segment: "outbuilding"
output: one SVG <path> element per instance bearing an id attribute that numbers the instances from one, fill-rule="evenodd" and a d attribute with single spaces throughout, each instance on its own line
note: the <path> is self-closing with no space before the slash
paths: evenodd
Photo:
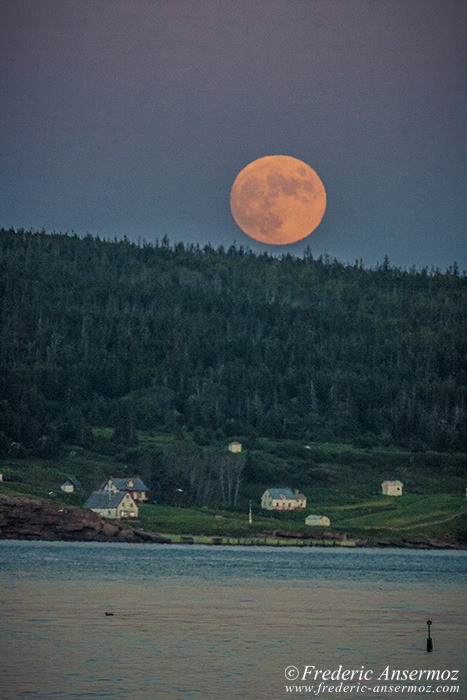
<path id="1" fill-rule="evenodd" d="M 231 441 L 228 446 L 228 450 L 233 453 L 240 453 L 242 450 L 242 445 L 240 442 L 236 441 Z"/>
<path id="2" fill-rule="evenodd" d="M 398 480 L 389 481 L 391 480 L 386 480 L 381 483 L 382 489 L 382 494 L 390 496 L 402 496 L 403 483 Z"/>
<path id="3" fill-rule="evenodd" d="M 330 520 L 327 516 L 319 515 L 308 515 L 305 520 L 305 524 L 308 526 L 322 526 L 326 527 L 330 526 Z"/>

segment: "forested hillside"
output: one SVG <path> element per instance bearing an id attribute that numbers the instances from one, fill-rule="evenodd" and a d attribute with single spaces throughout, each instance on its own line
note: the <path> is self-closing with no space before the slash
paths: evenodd
<path id="1" fill-rule="evenodd" d="M 88 445 L 92 440 L 91 427 L 111 427 L 115 442 L 131 445 L 137 431 L 191 432 L 201 444 L 239 436 L 297 439 L 308 441 L 348 441 L 361 446 L 397 444 L 410 449 L 458 450 L 465 442 L 465 304 L 466 278 L 454 267 L 447 272 L 392 269 L 387 260 L 376 271 L 320 259 L 256 255 L 244 250 L 170 246 L 168 242 L 136 245 L 126 241 L 107 242 L 95 238 L 1 230 L 0 239 L 2 310 L 1 343 L 1 444 L 4 455 L 16 442 L 25 453 L 49 455 L 63 443 Z"/>

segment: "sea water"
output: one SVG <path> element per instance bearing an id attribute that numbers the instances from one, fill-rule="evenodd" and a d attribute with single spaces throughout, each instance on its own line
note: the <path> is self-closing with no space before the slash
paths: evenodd
<path id="1" fill-rule="evenodd" d="M 131 698 L 202 699 L 314 697 L 327 698 L 467 698 L 465 641 L 467 552 L 378 549 L 229 547 L 219 546 L 0 541 L 0 698 Z M 427 619 L 432 623 L 433 653 L 426 654 Z M 403 682 L 404 672 L 416 680 Z"/>

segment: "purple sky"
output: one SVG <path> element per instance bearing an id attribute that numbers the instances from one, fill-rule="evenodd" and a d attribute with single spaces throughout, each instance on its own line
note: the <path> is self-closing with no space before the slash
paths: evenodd
<path id="1" fill-rule="evenodd" d="M 2 82 L 0 148 L 0 225 L 143 239 L 153 241 L 166 233 L 171 241 L 243 245 L 260 252 L 301 254 L 308 245 L 315 256 L 327 254 L 349 263 L 359 259 L 372 266 L 387 254 L 392 264 L 447 267 L 455 261 L 467 268 L 465 235 L 466 85 L 467 3 L 462 0 L 22 0 L 3 0 L 0 6 Z M 229 190 L 239 170 L 257 157 L 280 153 L 300 158 L 317 171 L 327 190 L 328 207 L 320 227 L 305 240 L 289 246 L 268 246 L 251 240 L 236 226 L 229 209 Z"/>

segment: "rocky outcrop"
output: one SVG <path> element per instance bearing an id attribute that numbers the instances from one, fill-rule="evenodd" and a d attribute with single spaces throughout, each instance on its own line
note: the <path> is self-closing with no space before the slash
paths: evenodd
<path id="1" fill-rule="evenodd" d="M 147 532 L 130 526 L 127 522 L 103 518 L 92 511 L 70 506 L 64 506 L 41 500 L 20 496 L 12 497 L 0 494 L 0 539 L 58 540 L 71 541 L 132 542 L 139 543 L 143 542 L 166 543 L 171 541 L 157 534 Z"/>

